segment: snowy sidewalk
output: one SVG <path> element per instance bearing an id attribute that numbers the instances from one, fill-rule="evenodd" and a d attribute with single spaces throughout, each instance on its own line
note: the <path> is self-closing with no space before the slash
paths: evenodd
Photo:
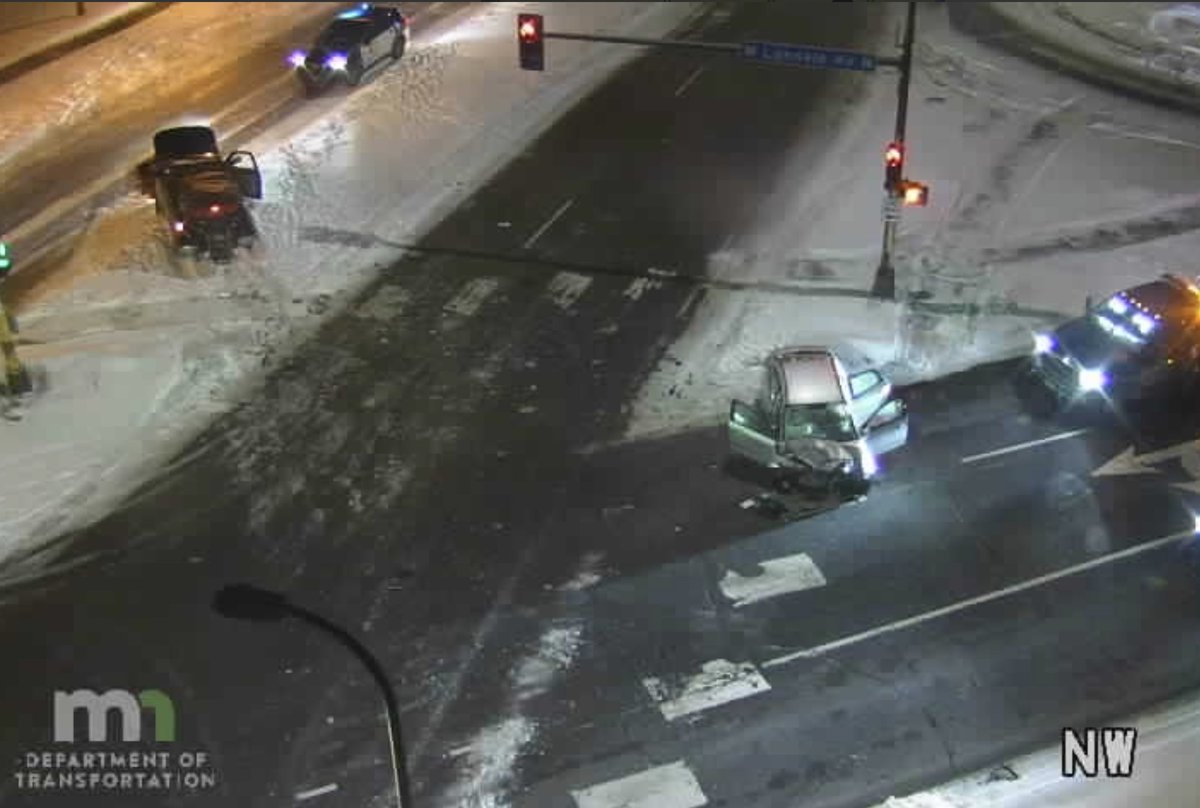
<path id="1" fill-rule="evenodd" d="M 1180 3 L 1019 2 L 990 4 L 991 11 L 1019 30 L 1025 42 L 1012 42 L 1017 48 L 1023 47 L 1069 71 L 1165 102 L 1200 109 L 1200 11 Z"/>
<path id="2" fill-rule="evenodd" d="M 88 2 L 84 3 L 58 3 L 64 12 L 47 19 L 35 19 L 26 24 L 0 30 L 0 83 L 12 80 L 67 54 L 132 25 L 169 7 L 171 2 Z M 81 6 L 84 14 L 77 13 Z"/>

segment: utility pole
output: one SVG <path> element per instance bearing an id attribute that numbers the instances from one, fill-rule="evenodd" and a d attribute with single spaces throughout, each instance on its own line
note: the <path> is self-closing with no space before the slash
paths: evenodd
<path id="1" fill-rule="evenodd" d="M 880 263 L 878 267 L 872 289 L 872 297 L 895 300 L 895 271 L 892 263 L 902 191 L 901 187 L 889 187 L 885 197 L 885 216 Z M 907 112 L 916 17 L 916 2 L 908 2 L 907 7 L 907 16 L 901 56 L 899 63 L 900 73 L 894 140 L 903 150 L 905 141 Z"/>

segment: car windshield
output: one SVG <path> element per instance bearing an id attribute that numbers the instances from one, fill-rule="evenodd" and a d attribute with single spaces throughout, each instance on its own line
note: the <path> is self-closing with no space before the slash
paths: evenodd
<path id="1" fill-rule="evenodd" d="M 797 404 L 786 407 L 784 415 L 784 441 L 807 438 L 816 438 L 842 442 L 855 440 L 857 436 L 855 428 L 845 404 Z"/>

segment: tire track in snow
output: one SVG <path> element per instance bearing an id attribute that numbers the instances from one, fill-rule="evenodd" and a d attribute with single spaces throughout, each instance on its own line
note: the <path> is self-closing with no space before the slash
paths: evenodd
<path id="1" fill-rule="evenodd" d="M 1094 251 L 1109 250 L 1141 244 L 1194 231 L 1200 229 L 1200 197 L 1195 202 L 1136 216 L 1064 227 L 1048 234 L 1037 235 L 1025 241 L 985 248 L 978 253 L 978 261 L 994 264 L 1014 263 L 1066 252 Z"/>
<path id="2" fill-rule="evenodd" d="M 1022 193 L 1034 185 L 1042 172 L 1074 133 L 1065 131 L 1069 126 L 1077 129 L 1084 124 L 1084 117 L 1073 108 L 1078 97 L 1067 101 L 1056 110 L 1038 117 L 1023 135 L 995 160 L 980 181 L 980 189 L 954 206 L 940 235 L 943 241 L 957 244 L 968 242 L 974 237 L 985 242 L 995 238 L 1006 217 L 1001 214 L 1021 199 Z"/>

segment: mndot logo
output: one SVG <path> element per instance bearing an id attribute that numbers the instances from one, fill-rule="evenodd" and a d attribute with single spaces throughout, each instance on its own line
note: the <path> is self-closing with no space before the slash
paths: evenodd
<path id="1" fill-rule="evenodd" d="M 52 748 L 27 751 L 13 776 L 18 789 L 40 793 L 70 791 L 134 792 L 192 792 L 214 788 L 218 782 L 208 753 L 202 750 L 180 749 L 176 745 L 178 730 L 175 702 L 164 692 L 155 688 L 136 692 L 112 688 L 101 693 L 90 689 L 54 690 L 52 701 Z"/>
<path id="2" fill-rule="evenodd" d="M 101 694 L 85 689 L 71 692 L 55 691 L 53 710 L 53 738 L 56 743 L 75 743 L 76 716 L 79 711 L 84 711 L 87 717 L 87 741 L 103 742 L 108 740 L 108 715 L 115 710 L 120 713 L 121 741 L 138 742 L 142 740 L 142 711 L 152 711 L 154 722 L 153 740 L 157 742 L 174 742 L 176 738 L 176 717 L 173 702 L 163 691 L 154 689 L 140 691 L 136 695 L 127 690 L 113 689 Z"/>

